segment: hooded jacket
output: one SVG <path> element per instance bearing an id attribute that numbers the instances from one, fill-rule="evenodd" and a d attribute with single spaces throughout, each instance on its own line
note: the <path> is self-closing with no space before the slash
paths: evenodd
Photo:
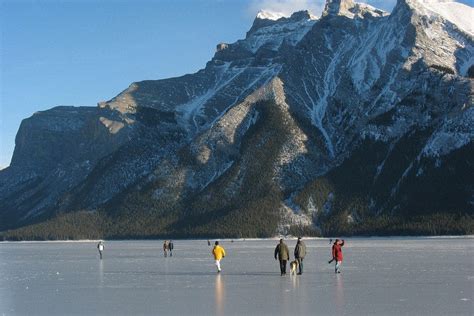
<path id="1" fill-rule="evenodd" d="M 289 250 L 287 246 L 284 242 L 281 242 L 276 246 L 274 254 L 275 258 L 279 257 L 277 258 L 280 260 L 289 260 Z"/>
<path id="2" fill-rule="evenodd" d="M 294 253 L 295 258 L 299 258 L 303 259 L 305 257 L 306 253 L 306 247 L 303 241 L 300 240 L 297 244 L 295 248 Z"/>

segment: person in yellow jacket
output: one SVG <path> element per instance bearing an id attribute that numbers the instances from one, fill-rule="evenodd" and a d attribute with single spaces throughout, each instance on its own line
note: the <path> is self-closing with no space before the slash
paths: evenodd
<path id="1" fill-rule="evenodd" d="M 220 273 L 221 271 L 220 263 L 221 259 L 225 257 L 226 254 L 224 248 L 220 246 L 218 241 L 216 241 L 215 244 L 214 249 L 213 247 L 212 254 L 214 255 L 215 263 L 217 267 L 218 271 L 216 272 Z"/>

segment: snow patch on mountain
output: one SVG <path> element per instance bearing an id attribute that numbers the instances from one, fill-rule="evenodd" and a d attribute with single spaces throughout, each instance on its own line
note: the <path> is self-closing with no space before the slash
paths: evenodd
<path id="1" fill-rule="evenodd" d="M 472 140 L 472 135 L 469 133 L 461 133 L 440 131 L 434 134 L 428 142 L 423 151 L 424 155 L 427 156 L 437 157 L 445 155 L 456 149 L 460 148 L 468 143 Z"/>
<path id="2" fill-rule="evenodd" d="M 386 63 L 388 56 L 393 49 L 400 46 L 405 32 L 405 28 L 397 26 L 389 21 L 381 20 L 370 25 L 366 34 L 360 38 L 356 46 L 353 51 L 354 52 L 349 62 L 349 67 L 354 84 L 359 93 L 366 93 L 380 77 L 382 70 Z M 403 55 L 408 55 L 408 52 L 402 51 Z"/>
<path id="3" fill-rule="evenodd" d="M 219 91 L 225 87 L 247 69 L 244 67 L 239 68 L 237 67 L 231 67 L 231 62 L 227 62 L 217 68 L 214 85 L 203 94 L 192 98 L 188 103 L 178 106 L 177 111 L 180 115 L 179 120 L 182 126 L 185 126 L 188 131 L 191 130 L 195 131 L 199 130 L 201 124 L 199 124 L 198 118 L 203 115 L 203 109 L 207 102 L 215 96 Z"/>
<path id="4" fill-rule="evenodd" d="M 277 228 L 277 233 L 284 235 L 288 234 L 289 229 L 293 226 L 304 227 L 313 226 L 313 222 L 311 216 L 308 215 L 298 211 L 298 209 L 294 209 L 290 206 L 283 202 L 280 208 L 280 213 L 281 219 L 279 224 Z"/>
<path id="5" fill-rule="evenodd" d="M 355 40 L 353 36 L 347 35 L 343 45 L 339 46 L 337 50 L 335 51 L 333 56 L 325 73 L 323 83 L 323 88 L 319 95 L 319 100 L 315 102 L 314 99 L 310 98 L 312 104 L 311 115 L 311 123 L 321 131 L 325 140 L 330 156 L 334 158 L 335 154 L 334 147 L 331 139 L 323 124 L 323 120 L 326 114 L 326 110 L 328 106 L 328 98 L 334 94 L 341 78 L 341 76 L 337 77 L 337 66 L 341 63 L 342 59 L 341 57 L 345 55 L 353 46 Z"/>
<path id="6" fill-rule="evenodd" d="M 471 126 L 474 126 L 474 108 L 471 107 L 464 110 L 462 114 L 458 118 L 449 120 L 447 119 L 440 129 L 433 134 L 423 149 L 423 155 L 425 156 L 438 157 L 446 155 L 455 150 L 473 141 L 474 141 L 474 131 Z"/>
<path id="7" fill-rule="evenodd" d="M 326 4 L 322 15 L 326 16 L 330 15 L 335 16 L 335 15 L 344 16 L 351 19 L 363 18 L 367 15 L 374 17 L 380 17 L 389 15 L 389 13 L 364 3 L 359 3 L 352 0 L 326 0 Z"/>
<path id="8" fill-rule="evenodd" d="M 462 30 L 472 36 L 474 36 L 474 8 L 470 6 L 457 2 L 451 1 L 419 0 L 423 7 L 432 13 L 436 14 L 451 22 L 457 26 Z"/>
<path id="9" fill-rule="evenodd" d="M 246 39 L 237 42 L 241 44 L 253 53 L 255 53 L 262 47 L 275 51 L 279 49 L 283 42 L 293 46 L 297 44 L 312 27 L 316 21 L 316 18 L 307 13 L 307 17 L 303 18 L 296 18 L 302 12 L 297 12 L 289 18 L 280 17 L 277 23 L 273 23 L 267 26 L 263 26 L 250 33 Z M 276 20 L 274 19 L 267 18 L 270 20 Z"/>

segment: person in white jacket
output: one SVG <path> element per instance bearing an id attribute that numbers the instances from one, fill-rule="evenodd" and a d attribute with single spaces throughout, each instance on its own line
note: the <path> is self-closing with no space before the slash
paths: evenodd
<path id="1" fill-rule="evenodd" d="M 104 243 L 101 241 L 97 244 L 97 248 L 99 252 L 100 258 L 102 261 L 104 248 Z"/>

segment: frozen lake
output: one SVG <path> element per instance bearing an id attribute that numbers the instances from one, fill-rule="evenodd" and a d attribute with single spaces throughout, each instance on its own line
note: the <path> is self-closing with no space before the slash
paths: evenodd
<path id="1" fill-rule="evenodd" d="M 207 241 L 174 241 L 174 257 L 163 258 L 162 241 L 105 241 L 104 261 L 99 260 L 95 242 L 44 242 L 0 243 L 0 315 L 186 315 L 427 315 L 474 315 L 474 238 L 392 238 L 388 239 L 356 238 L 346 239 L 342 274 L 334 275 L 334 266 L 327 263 L 330 258 L 330 245 L 327 239 L 305 240 L 308 253 L 304 263 L 305 273 L 301 276 L 280 276 L 278 264 L 272 254 L 278 240 L 221 241 L 228 255 L 222 262 L 223 273 L 216 275 Z M 287 243 L 292 253 L 296 241 L 288 239 Z"/>

